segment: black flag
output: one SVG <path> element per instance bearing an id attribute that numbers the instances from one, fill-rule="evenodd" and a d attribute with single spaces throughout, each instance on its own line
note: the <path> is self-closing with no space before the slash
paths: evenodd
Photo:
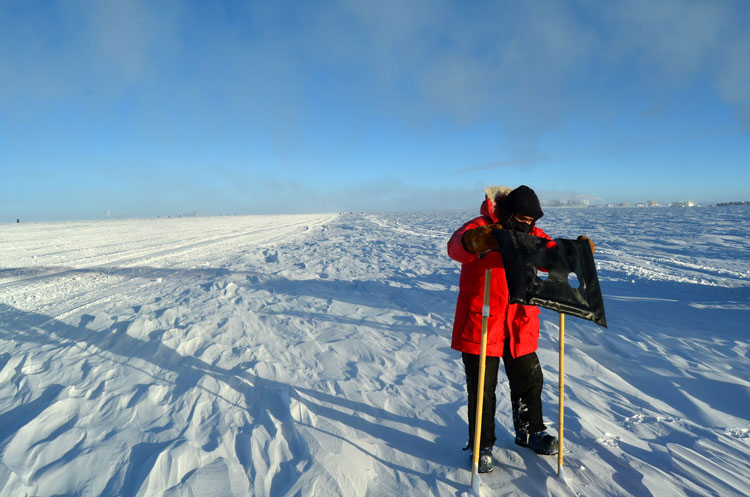
<path id="1" fill-rule="evenodd" d="M 553 248 L 546 248 L 548 240 L 511 230 L 494 228 L 493 232 L 498 242 L 503 259 L 507 281 L 510 303 L 536 305 L 592 321 L 607 328 L 604 306 L 591 248 L 587 240 L 554 239 L 557 246 Z M 537 268 L 549 271 L 546 279 L 537 275 Z"/>

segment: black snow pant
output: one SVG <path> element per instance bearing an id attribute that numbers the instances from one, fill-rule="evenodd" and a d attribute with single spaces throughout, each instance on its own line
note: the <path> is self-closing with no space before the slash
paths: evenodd
<path id="1" fill-rule="evenodd" d="M 511 355 L 509 341 L 505 342 L 503 357 L 504 368 L 509 381 L 514 427 L 516 432 L 536 433 L 547 429 L 542 420 L 542 407 L 541 394 L 543 382 L 542 370 L 535 352 L 514 359 Z M 485 366 L 485 376 L 480 448 L 492 447 L 496 441 L 495 430 L 496 390 L 500 358 L 487 356 Z M 473 448 L 479 371 L 479 355 L 463 353 L 462 357 L 466 373 L 468 400 L 469 438 L 469 448 Z"/>

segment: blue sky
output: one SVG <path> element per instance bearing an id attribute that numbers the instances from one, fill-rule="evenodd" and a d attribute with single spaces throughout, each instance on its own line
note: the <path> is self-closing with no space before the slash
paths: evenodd
<path id="1" fill-rule="evenodd" d="M 0 11 L 0 220 L 49 220 L 180 215 L 197 211 L 204 215 L 477 208 L 486 184 L 530 185 L 546 200 L 583 196 L 608 202 L 629 202 L 691 200 L 704 203 L 750 199 L 750 3 L 743 1 L 623 1 L 455 2 L 435 0 L 234 2 L 1 0 Z"/>

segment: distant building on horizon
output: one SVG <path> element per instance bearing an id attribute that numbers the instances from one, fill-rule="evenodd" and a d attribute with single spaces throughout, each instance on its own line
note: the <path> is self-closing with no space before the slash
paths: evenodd
<path id="1" fill-rule="evenodd" d="M 540 202 L 543 207 L 587 207 L 591 205 L 591 201 L 587 198 L 575 198 L 577 199 L 560 200 L 562 199 L 543 200 Z"/>

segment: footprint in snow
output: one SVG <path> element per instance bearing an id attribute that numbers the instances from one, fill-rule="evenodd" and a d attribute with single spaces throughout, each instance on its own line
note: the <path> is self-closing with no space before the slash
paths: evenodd
<path id="1" fill-rule="evenodd" d="M 277 263 L 278 261 L 278 252 L 269 250 L 264 250 L 263 253 L 265 262 L 268 263 Z"/>
<path id="2" fill-rule="evenodd" d="M 628 428 L 632 428 L 635 426 L 643 424 L 670 423 L 674 421 L 672 418 L 665 416 L 659 416 L 647 415 L 640 413 L 625 419 L 625 424 Z"/>
<path id="3" fill-rule="evenodd" d="M 730 428 L 725 431 L 725 434 L 731 437 L 742 439 L 750 440 L 750 429 L 746 428 Z"/>
<path id="4" fill-rule="evenodd" d="M 609 433 L 605 433 L 604 436 L 600 437 L 596 440 L 598 444 L 608 447 L 619 447 L 620 438 L 613 434 Z"/>

